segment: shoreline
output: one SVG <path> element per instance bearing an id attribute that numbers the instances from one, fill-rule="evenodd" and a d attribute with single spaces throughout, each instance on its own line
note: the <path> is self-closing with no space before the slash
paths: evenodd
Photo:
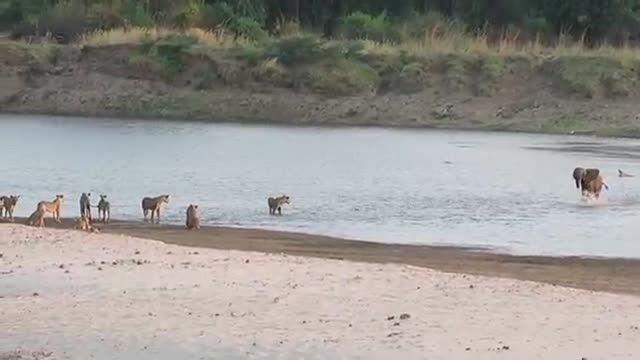
<path id="1" fill-rule="evenodd" d="M 408 131 L 413 130 L 485 133 L 531 135 L 542 135 L 564 137 L 586 137 L 600 139 L 640 139 L 640 134 L 615 132 L 608 134 L 590 130 L 582 132 L 578 131 L 569 132 L 526 129 L 493 127 L 455 126 L 448 127 L 435 124 L 419 124 L 384 122 L 373 122 L 350 123 L 346 121 L 336 120 L 332 122 L 312 122 L 299 123 L 293 120 L 256 119 L 240 119 L 230 120 L 226 117 L 214 118 L 193 118 L 177 116 L 164 117 L 160 116 L 123 115 L 114 115 L 85 112 L 64 112 L 8 111 L 0 109 L 0 116 L 9 117 L 13 116 L 20 117 L 55 117 L 73 120 L 83 120 L 91 117 L 100 120 L 133 121 L 156 121 L 174 123 L 187 122 L 192 123 L 240 126 L 257 126 L 289 128 L 347 129 L 382 129 Z"/>
<path id="2" fill-rule="evenodd" d="M 181 225 L 156 225 L 140 222 L 115 220 L 105 226 L 96 222 L 102 233 L 124 235 L 159 241 L 169 244 L 192 247 L 288 255 L 365 263 L 386 264 L 402 264 L 452 273 L 486 276 L 530 281 L 574 288 L 640 296 L 640 259 L 597 257 L 518 255 L 488 252 L 468 247 L 388 244 L 356 240 L 350 240 L 333 237 L 281 231 L 228 227 L 204 226 L 198 231 L 188 231 Z M 63 219 L 62 224 L 54 224 L 47 218 L 47 228 L 73 229 L 75 219 Z M 26 218 L 16 218 L 15 224 L 23 224 Z"/>

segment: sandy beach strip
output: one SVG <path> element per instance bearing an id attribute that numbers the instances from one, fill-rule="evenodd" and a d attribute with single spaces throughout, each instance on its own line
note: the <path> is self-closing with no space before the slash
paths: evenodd
<path id="1" fill-rule="evenodd" d="M 119 234 L 160 241 L 170 244 L 226 250 L 237 250 L 289 255 L 380 264 L 395 263 L 427 268 L 449 272 L 519 279 L 590 290 L 625 294 L 640 295 L 640 259 L 561 257 L 539 256 L 518 256 L 480 251 L 473 249 L 449 246 L 401 245 L 348 240 L 324 236 L 266 230 L 233 228 L 213 226 L 204 226 L 198 231 L 186 231 L 182 225 L 155 225 L 143 222 L 115 221 L 106 225 L 100 225 L 104 233 Z M 63 229 L 73 229 L 73 219 L 64 219 L 61 224 L 56 224 L 47 218 L 47 226 Z M 19 218 L 15 223 L 23 223 L 25 219 Z"/>
<path id="2" fill-rule="evenodd" d="M 51 352 L 51 359 L 233 359 L 237 358 L 336 359 L 342 358 L 385 359 L 398 356 L 407 359 L 636 359 L 640 358 L 640 297 L 589 291 L 511 279 L 450 273 L 400 264 L 376 264 L 253 252 L 187 247 L 115 234 L 88 234 L 76 231 L 3 224 L 0 229 L 0 354 L 17 350 Z"/>

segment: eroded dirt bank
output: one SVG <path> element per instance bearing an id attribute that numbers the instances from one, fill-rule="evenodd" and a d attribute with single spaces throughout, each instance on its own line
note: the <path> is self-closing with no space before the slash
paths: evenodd
<path id="1" fill-rule="evenodd" d="M 298 125 L 365 125 L 595 134 L 606 135 L 640 136 L 640 97 L 637 85 L 639 62 L 624 62 L 609 58 L 580 56 L 557 58 L 523 56 L 435 55 L 428 57 L 364 56 L 356 60 L 336 60 L 283 66 L 269 59 L 255 64 L 243 58 L 239 50 L 207 49 L 194 48 L 179 54 L 179 71 L 166 67 L 169 60 L 142 52 L 139 45 L 119 45 L 96 47 L 28 45 L 8 42 L 0 44 L 0 112 L 110 117 L 158 118 L 189 120 L 274 123 Z"/>

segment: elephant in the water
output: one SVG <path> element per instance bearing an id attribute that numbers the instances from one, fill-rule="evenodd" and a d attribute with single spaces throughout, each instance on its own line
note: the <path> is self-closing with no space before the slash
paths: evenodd
<path id="1" fill-rule="evenodd" d="M 604 181 L 600 174 L 600 170 L 592 168 L 590 169 L 586 169 L 578 167 L 574 169 L 573 173 L 573 177 L 576 183 L 576 187 L 581 189 L 583 195 L 593 194 L 597 198 L 598 198 L 603 187 L 608 190 L 608 185 Z"/>
<path id="2" fill-rule="evenodd" d="M 586 172 L 584 168 L 580 167 L 576 167 L 573 172 L 573 178 L 575 182 L 576 188 L 579 189 L 581 188 L 581 181 L 584 177 Z"/>

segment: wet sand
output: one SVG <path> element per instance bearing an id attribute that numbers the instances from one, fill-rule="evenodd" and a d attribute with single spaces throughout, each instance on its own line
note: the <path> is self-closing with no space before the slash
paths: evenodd
<path id="1" fill-rule="evenodd" d="M 105 233 L 119 234 L 161 241 L 166 243 L 184 246 L 269 253 L 280 253 L 299 256 L 381 264 L 390 263 L 403 264 L 449 272 L 526 280 L 581 289 L 625 294 L 640 295 L 640 259 L 524 256 L 491 253 L 478 249 L 442 246 L 424 246 L 385 244 L 296 233 L 251 229 L 204 226 L 198 231 L 188 231 L 182 226 L 116 221 L 106 225 L 98 224 Z M 62 224 L 52 224 L 51 219 L 47 219 L 47 225 L 56 228 L 73 228 L 72 219 L 65 219 Z M 25 219 L 16 217 L 16 223 L 24 223 Z"/>

